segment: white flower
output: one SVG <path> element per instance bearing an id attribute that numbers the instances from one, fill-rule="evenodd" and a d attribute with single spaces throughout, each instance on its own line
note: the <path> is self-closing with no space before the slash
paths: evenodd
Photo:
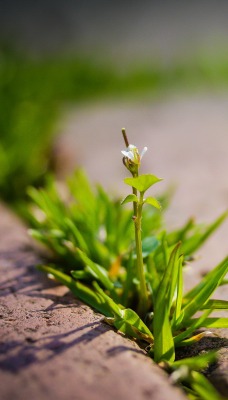
<path id="1" fill-rule="evenodd" d="M 140 165 L 141 160 L 143 156 L 147 150 L 147 147 L 144 147 L 140 155 L 136 146 L 130 144 L 126 150 L 121 151 L 121 152 L 128 160 L 128 162 L 138 165 Z"/>

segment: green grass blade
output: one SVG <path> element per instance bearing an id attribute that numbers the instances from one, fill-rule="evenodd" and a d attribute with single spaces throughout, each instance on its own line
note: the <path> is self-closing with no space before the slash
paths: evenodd
<path id="1" fill-rule="evenodd" d="M 152 343 L 154 339 L 152 333 L 139 317 L 137 313 L 130 309 L 124 309 L 123 308 L 121 317 L 116 317 L 114 321 L 114 325 L 118 330 L 122 332 L 128 336 L 133 337 L 137 339 L 143 339 L 150 343 Z"/>
<path id="2" fill-rule="evenodd" d="M 158 270 L 157 272 L 155 261 L 154 263 L 154 258 L 153 256 L 149 256 L 148 258 L 147 265 L 148 275 L 147 273 L 148 280 L 151 286 L 152 289 L 153 303 L 157 295 L 157 291 L 159 287 L 160 282 L 159 277 Z"/>
<path id="3" fill-rule="evenodd" d="M 195 222 L 194 223 L 194 219 L 190 218 L 182 228 L 171 232 L 167 234 L 167 241 L 169 245 L 173 245 L 179 241 L 181 241 L 184 243 L 186 236 L 191 230 L 194 226 Z"/>
<path id="4" fill-rule="evenodd" d="M 94 289 L 102 296 L 104 300 L 112 314 L 112 316 L 116 316 L 121 317 L 122 315 L 122 306 L 120 307 L 111 297 L 106 294 L 96 281 L 94 281 L 93 284 Z"/>
<path id="5" fill-rule="evenodd" d="M 184 295 L 183 302 L 185 303 L 190 299 L 194 298 L 197 294 L 204 286 L 207 282 L 214 279 L 214 275 L 218 272 L 216 271 L 220 271 L 222 266 L 227 262 L 228 262 L 228 257 L 226 257 L 223 261 L 219 263 L 216 267 L 206 274 L 202 280 L 194 287 L 188 292 Z M 220 282 L 224 281 L 223 280 L 222 278 L 219 282 L 218 286 L 220 286 Z"/>
<path id="6" fill-rule="evenodd" d="M 177 369 L 184 365 L 185 366 L 186 366 L 191 370 L 201 370 L 205 368 L 210 364 L 216 362 L 217 358 L 217 352 L 215 351 L 211 351 L 207 353 L 200 355 L 194 357 L 186 358 L 176 361 L 172 363 L 172 369 L 176 370 Z"/>
<path id="7" fill-rule="evenodd" d="M 126 307 L 128 306 L 132 298 L 136 289 L 136 287 L 134 284 L 134 279 L 136 275 L 136 264 L 133 259 L 133 255 L 132 252 L 131 252 L 127 261 L 126 268 L 126 277 L 123 284 L 123 290 L 121 298 L 121 304 Z"/>
<path id="8" fill-rule="evenodd" d="M 187 303 L 183 308 L 181 313 L 179 319 L 176 324 L 176 328 L 178 328 L 185 325 L 183 324 L 192 317 L 197 311 L 201 309 L 205 302 L 207 302 L 212 293 L 213 293 L 227 272 L 228 270 L 228 256 L 225 260 L 205 277 L 203 279 L 196 287 L 189 292 L 185 298 L 187 297 Z"/>
<path id="9" fill-rule="evenodd" d="M 99 286 L 97 282 L 94 282 L 94 287 L 97 292 L 101 295 L 112 313 L 114 317 L 111 321 L 111 324 L 115 326 L 115 328 L 130 337 L 147 340 L 149 343 L 153 342 L 153 336 L 148 328 L 140 318 L 137 313 L 130 309 L 125 309 L 115 303 L 112 298 L 107 295 Z"/>
<path id="10" fill-rule="evenodd" d="M 204 313 L 200 318 L 192 319 L 188 322 L 192 321 L 190 327 L 185 330 L 176 336 L 174 338 L 174 342 L 175 346 L 179 345 L 182 341 L 191 335 L 194 331 L 200 327 L 205 326 L 204 323 L 208 316 L 212 311 L 213 310 L 208 310 L 204 312 Z"/>
<path id="11" fill-rule="evenodd" d="M 189 239 L 183 242 L 183 252 L 186 256 L 187 255 L 194 253 L 197 249 L 201 247 L 204 242 L 209 238 L 214 231 L 218 229 L 218 228 L 224 221 L 227 217 L 228 216 L 228 212 L 227 211 L 220 216 L 210 225 L 207 228 L 203 233 L 196 234 L 194 235 Z"/>
<path id="12" fill-rule="evenodd" d="M 204 323 L 199 324 L 198 327 L 213 328 L 228 328 L 228 318 L 212 317 L 211 318 L 207 318 L 202 322 Z M 190 320 L 192 324 L 192 321 L 196 321 L 197 319 L 198 318 L 194 318 Z"/>
<path id="13" fill-rule="evenodd" d="M 160 313 L 157 309 L 154 314 L 153 326 L 154 342 L 154 358 L 155 362 L 167 361 L 171 362 L 174 361 L 175 357 L 174 343 L 172 333 L 171 326 L 168 315 L 169 314 L 169 310 L 163 307 Z M 159 312 L 159 318 L 157 316 Z"/>
<path id="14" fill-rule="evenodd" d="M 206 309 L 218 310 L 223 309 L 228 309 L 228 301 L 224 300 L 220 300 L 212 299 L 213 300 L 208 300 L 201 308 L 201 310 Z"/>
<path id="15" fill-rule="evenodd" d="M 216 390 L 212 384 L 207 380 L 205 376 L 198 372 L 194 371 L 192 371 L 192 375 L 191 384 L 192 388 L 200 397 L 200 399 L 205 400 L 225 400 Z"/>
<path id="16" fill-rule="evenodd" d="M 180 243 L 178 243 L 173 250 L 170 256 L 168 264 L 163 276 L 163 278 L 160 284 L 156 300 L 156 304 L 160 304 L 164 303 L 164 299 L 166 299 L 168 309 L 170 309 L 172 303 L 175 290 L 176 289 L 178 272 L 179 264 L 179 253 Z"/>
<path id="17" fill-rule="evenodd" d="M 177 282 L 177 293 L 176 297 L 174 314 L 173 316 L 171 325 L 173 326 L 179 317 L 181 312 L 183 295 L 183 262 L 184 258 L 182 255 L 179 259 L 178 267 Z"/>
<path id="18" fill-rule="evenodd" d="M 64 225 L 65 225 L 67 230 L 71 230 L 70 231 L 73 236 L 75 246 L 80 248 L 82 251 L 87 253 L 88 255 L 89 253 L 89 249 L 83 237 L 83 236 L 77 228 L 75 224 L 69 218 L 65 218 L 64 221 Z"/>
<path id="19" fill-rule="evenodd" d="M 38 269 L 51 274 L 61 283 L 66 286 L 71 290 L 74 295 L 87 304 L 103 314 L 108 317 L 112 316 L 112 313 L 110 312 L 110 308 L 105 301 L 101 295 L 82 283 L 76 281 L 68 275 L 56 269 L 49 266 L 42 265 L 37 267 Z"/>
<path id="20" fill-rule="evenodd" d="M 178 270 L 179 262 L 179 252 L 180 242 L 175 247 L 170 256 L 169 262 L 164 274 L 163 278 L 159 286 L 155 300 L 154 317 L 153 322 L 154 344 L 154 357 L 156 362 L 163 360 L 169 361 L 173 361 L 175 356 L 174 351 L 174 343 L 172 334 L 170 320 L 169 322 L 170 309 L 176 285 L 177 281 Z"/>
<path id="21" fill-rule="evenodd" d="M 87 255 L 77 248 L 77 254 L 81 260 L 85 265 L 86 271 L 87 271 L 91 272 L 92 275 L 102 283 L 105 288 L 111 291 L 114 289 L 114 285 L 113 282 L 109 279 L 107 271 L 102 267 L 95 263 L 87 257 Z"/>

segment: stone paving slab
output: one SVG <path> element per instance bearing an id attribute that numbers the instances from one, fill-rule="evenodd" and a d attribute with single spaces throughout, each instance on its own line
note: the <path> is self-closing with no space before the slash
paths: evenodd
<path id="1" fill-rule="evenodd" d="M 66 288 L 59 286 L 48 280 L 45 275 L 35 269 L 34 265 L 41 261 L 32 248 L 26 233 L 26 229 L 16 217 L 4 206 L 0 204 L 0 267 L 1 271 L 0 280 L 1 284 L 0 301 L 0 396 L 1 400 L 89 400 L 103 399 L 112 400 L 116 399 L 121 400 L 128 398 L 138 400 L 152 399 L 157 400 L 173 399 L 178 400 L 184 400 L 185 396 L 180 391 L 169 384 L 167 376 L 153 363 L 135 343 L 121 336 L 101 321 L 101 315 L 96 313 L 76 299 L 72 297 Z"/>

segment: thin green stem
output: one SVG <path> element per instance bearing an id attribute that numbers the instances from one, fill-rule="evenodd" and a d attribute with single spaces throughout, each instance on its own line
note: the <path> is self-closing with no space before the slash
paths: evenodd
<path id="1" fill-rule="evenodd" d="M 142 253 L 142 248 L 141 227 L 142 213 L 143 201 L 143 197 L 144 193 L 140 193 L 139 203 L 134 203 L 134 209 L 135 217 L 134 221 L 135 225 L 135 241 L 136 245 L 137 267 L 137 273 L 140 284 L 139 292 L 140 291 L 139 297 L 139 301 L 138 312 L 140 316 L 144 317 L 147 311 L 148 307 L 148 293 L 147 289 L 145 276 L 144 269 Z M 138 192 L 135 193 L 135 189 L 133 189 L 133 193 L 135 194 Z"/>
<path id="2" fill-rule="evenodd" d="M 142 247 L 141 228 L 142 212 L 143 202 L 143 198 L 144 192 L 140 192 L 139 203 L 133 202 L 133 208 L 134 216 L 133 216 L 135 228 L 136 257 L 137 257 L 136 263 L 137 267 L 137 277 L 139 281 L 139 299 L 138 312 L 141 317 L 145 317 L 145 315 L 148 309 L 148 294 L 145 277 L 142 253 Z M 131 168 L 124 163 L 131 172 L 133 177 L 138 177 L 138 169 L 139 165 L 134 163 L 133 163 Z M 129 143 L 125 129 L 126 128 L 122 128 L 122 133 L 125 144 L 128 148 Z M 133 188 L 133 194 L 138 197 L 138 193 L 136 188 Z"/>

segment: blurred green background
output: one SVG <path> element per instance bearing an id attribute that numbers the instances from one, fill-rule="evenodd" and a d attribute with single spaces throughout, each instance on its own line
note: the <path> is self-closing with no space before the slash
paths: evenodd
<path id="1" fill-rule="evenodd" d="M 0 54 L 0 194 L 2 199 L 13 204 L 24 197 L 28 184 L 42 185 L 47 172 L 55 169 L 57 155 L 53 151 L 54 138 L 58 133 L 58 122 L 66 104 L 89 102 L 104 98 L 131 99 L 147 96 L 154 98 L 175 91 L 228 90 L 228 56 L 226 45 L 228 34 L 228 4 L 224 1 L 203 1 L 187 3 L 176 1 L 166 5 L 151 1 L 139 2 L 133 1 L 119 2 L 92 1 L 84 2 L 42 1 L 38 4 L 24 0 L 18 2 L 11 0 L 3 5 L 0 20 L 0 33 L 1 37 Z"/>

